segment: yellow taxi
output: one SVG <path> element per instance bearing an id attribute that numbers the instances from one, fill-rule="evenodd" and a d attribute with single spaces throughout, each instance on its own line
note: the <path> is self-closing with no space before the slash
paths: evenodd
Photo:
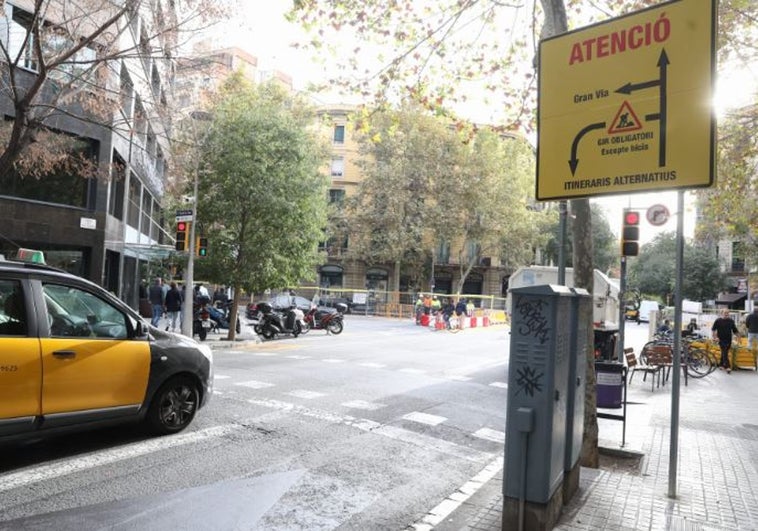
<path id="1" fill-rule="evenodd" d="M 161 331 L 148 325 L 135 311 L 94 283 L 60 270 L 40 264 L 0 259 L 0 441 L 48 434 L 130 421 L 142 421 L 158 435 L 180 432 L 190 424 L 198 410 L 206 404 L 212 395 L 213 375 L 212 350 L 184 336 Z"/>

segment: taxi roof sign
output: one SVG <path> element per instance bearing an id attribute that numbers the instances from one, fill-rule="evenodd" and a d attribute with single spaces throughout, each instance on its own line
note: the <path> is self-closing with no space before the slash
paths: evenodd
<path id="1" fill-rule="evenodd" d="M 715 120 L 712 106 L 715 60 L 716 0 L 673 0 L 665 3 L 541 41 L 539 51 L 537 200 L 547 200 L 711 186 L 715 175 Z"/>
<path id="2" fill-rule="evenodd" d="M 16 259 L 19 261 L 41 264 L 46 264 L 43 251 L 24 248 L 19 248 L 16 254 Z"/>

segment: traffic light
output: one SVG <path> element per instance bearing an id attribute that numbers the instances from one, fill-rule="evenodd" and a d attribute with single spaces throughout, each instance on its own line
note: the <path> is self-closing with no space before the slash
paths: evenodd
<path id="1" fill-rule="evenodd" d="M 176 235 L 176 242 L 175 249 L 178 251 L 186 251 L 188 247 L 190 226 L 189 222 L 181 221 L 177 222 Z"/>
<path id="2" fill-rule="evenodd" d="M 639 233 L 640 213 L 634 210 L 625 209 L 623 213 L 623 222 L 622 233 L 621 252 L 622 256 L 637 256 L 639 252 Z"/>
<path id="3" fill-rule="evenodd" d="M 202 257 L 207 256 L 207 238 L 203 237 L 198 237 L 196 241 L 197 256 Z"/>

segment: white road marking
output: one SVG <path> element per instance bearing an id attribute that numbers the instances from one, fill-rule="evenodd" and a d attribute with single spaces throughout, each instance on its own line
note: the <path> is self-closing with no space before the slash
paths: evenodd
<path id="1" fill-rule="evenodd" d="M 262 389 L 272 387 L 276 385 L 271 383 L 250 380 L 252 381 L 240 382 L 234 385 L 247 387 L 255 389 Z"/>
<path id="2" fill-rule="evenodd" d="M 257 351 L 252 353 L 254 356 L 263 357 L 274 357 L 278 355 L 276 352 Z"/>
<path id="3" fill-rule="evenodd" d="M 459 507 L 491 479 L 503 468 L 504 456 L 498 456 L 476 475 L 467 482 L 430 511 L 419 521 L 406 528 L 406 531 L 428 531 L 432 529 L 446 518 L 455 510 Z"/>
<path id="4" fill-rule="evenodd" d="M 445 378 L 456 381 L 469 381 L 473 378 L 467 376 L 459 375 L 455 375 L 447 376 L 446 374 Z"/>
<path id="5" fill-rule="evenodd" d="M 364 367 L 373 368 L 384 368 L 387 366 L 384 364 L 370 362 L 366 362 L 368 363 L 360 363 L 359 365 Z"/>
<path id="6" fill-rule="evenodd" d="M 220 380 L 223 379 L 228 379 L 232 377 L 228 375 L 226 375 L 214 374 L 214 379 Z"/>
<path id="7" fill-rule="evenodd" d="M 321 410 L 276 400 L 264 399 L 247 399 L 249 403 L 282 411 L 286 411 L 332 423 L 339 423 L 375 434 L 408 443 L 423 450 L 429 450 L 474 462 L 485 462 L 492 458 L 493 454 L 477 450 L 394 426 L 384 425 L 371 420 L 356 418 L 348 415 L 342 416 Z"/>
<path id="8" fill-rule="evenodd" d="M 502 382 L 497 381 L 489 384 L 490 386 L 500 388 L 506 389 L 508 388 L 508 384 L 504 382 Z"/>
<path id="9" fill-rule="evenodd" d="M 358 409 L 371 411 L 379 409 L 386 407 L 386 405 L 384 404 L 373 402 L 369 402 L 361 400 L 352 400 L 354 401 L 345 402 L 341 404 L 342 406 L 353 409 Z"/>
<path id="10" fill-rule="evenodd" d="M 343 363 L 347 360 L 341 359 L 323 359 L 322 361 L 326 363 Z"/>
<path id="11" fill-rule="evenodd" d="M 289 359 L 302 360 L 311 359 L 311 356 L 301 355 L 289 355 L 285 357 Z"/>
<path id="12" fill-rule="evenodd" d="M 306 399 L 313 399 L 321 397 L 326 396 L 326 394 L 313 391 L 303 390 L 295 390 L 290 392 L 284 393 L 290 396 Z"/>
<path id="13" fill-rule="evenodd" d="M 0 476 L 0 492 L 7 491 L 89 469 L 183 445 L 196 443 L 213 438 L 222 437 L 243 427 L 239 425 L 222 425 L 201 430 L 157 438 L 126 445 L 122 447 L 101 451 L 85 456 L 59 461 L 25 470 Z"/>
<path id="14" fill-rule="evenodd" d="M 473 436 L 483 439 L 498 443 L 504 443 L 505 439 L 505 433 L 501 431 L 495 430 L 488 428 L 482 428 L 473 433 Z"/>
<path id="15" fill-rule="evenodd" d="M 445 417 L 434 415 L 418 412 L 413 412 L 402 416 L 403 419 L 421 423 L 428 425 L 435 426 L 447 420 Z"/>
<path id="16" fill-rule="evenodd" d="M 399 370 L 399 372 L 407 373 L 412 374 L 426 374 L 426 371 L 421 369 L 411 368 L 404 368 Z"/>

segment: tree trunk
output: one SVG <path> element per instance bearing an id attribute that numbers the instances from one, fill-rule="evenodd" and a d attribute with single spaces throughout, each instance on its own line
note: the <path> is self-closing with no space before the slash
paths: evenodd
<path id="1" fill-rule="evenodd" d="M 571 210 L 574 216 L 573 237 L 573 258 L 574 283 L 575 287 L 584 288 L 591 294 L 593 293 L 594 277 L 591 213 L 589 199 L 571 200 Z M 594 363 L 594 338 L 593 327 L 589 325 L 588 329 L 586 360 L 586 379 L 584 417 L 584 429 L 581 460 L 581 464 L 586 467 L 597 468 L 599 464 L 597 415 L 596 406 L 596 385 Z M 593 316 L 592 306 L 590 306 L 586 315 L 579 315 L 580 319 L 587 320 L 592 324 Z"/>
<path id="2" fill-rule="evenodd" d="M 592 295 L 594 275 L 592 240 L 591 213 L 588 199 L 571 200 L 571 208 L 574 215 L 573 238 L 573 266 L 575 287 L 584 288 Z M 599 463 L 598 444 L 598 431 L 596 405 L 596 384 L 594 366 L 594 335 L 592 326 L 588 326 L 585 403 L 584 414 L 584 429 L 581 460 L 582 466 L 597 468 Z M 541 32 L 542 39 L 567 32 L 567 20 L 564 0 L 540 0 L 545 14 L 545 23 Z M 580 315 L 579 319 L 587 319 L 592 323 L 592 312 L 590 308 L 589 315 Z"/>
<path id="3" fill-rule="evenodd" d="M 229 311 L 229 324 L 228 339 L 233 342 L 236 338 L 236 325 L 238 318 L 238 311 L 239 303 L 241 296 L 242 289 L 238 286 L 233 286 L 233 293 L 234 293 Z"/>

